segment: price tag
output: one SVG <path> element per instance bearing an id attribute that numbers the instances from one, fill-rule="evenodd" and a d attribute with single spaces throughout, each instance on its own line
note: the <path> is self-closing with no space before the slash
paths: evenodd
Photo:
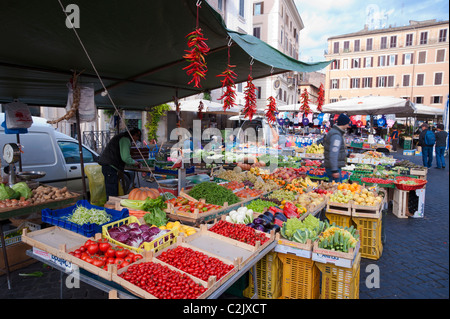
<path id="1" fill-rule="evenodd" d="M 53 255 L 51 255 L 51 257 L 50 261 L 63 268 L 67 271 L 69 272 L 73 271 L 73 265 L 71 262 L 67 261 L 66 260 Z"/>

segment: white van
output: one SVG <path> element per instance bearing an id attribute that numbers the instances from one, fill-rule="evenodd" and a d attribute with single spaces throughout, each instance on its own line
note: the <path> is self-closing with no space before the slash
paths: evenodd
<path id="1" fill-rule="evenodd" d="M 82 193 L 83 189 L 78 141 L 68 135 L 58 132 L 52 125 L 48 124 L 46 118 L 34 117 L 32 126 L 28 129 L 28 133 L 19 135 L 20 143 L 23 147 L 21 156 L 22 166 L 22 171 L 43 171 L 46 173 L 45 177 L 36 180 L 36 181 L 57 187 L 62 187 L 66 186 L 72 191 Z M 85 165 L 90 165 L 97 164 L 98 154 L 84 145 L 83 148 L 83 160 Z M 2 154 L 4 145 L 8 143 L 17 143 L 17 138 L 16 134 L 5 134 L 4 128 L 0 125 L 0 151 Z M 1 161 L 2 171 L 8 165 L 1 155 Z M 0 112 L 0 124 L 4 122 L 5 114 Z M 89 183 L 86 176 L 86 186 L 88 190 Z M 16 171 L 19 170 L 18 163 L 16 163 Z"/>

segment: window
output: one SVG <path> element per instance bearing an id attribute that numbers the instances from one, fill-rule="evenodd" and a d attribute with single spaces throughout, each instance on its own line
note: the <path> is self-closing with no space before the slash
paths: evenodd
<path id="1" fill-rule="evenodd" d="M 358 39 L 359 40 L 355 40 L 354 43 L 354 50 L 355 52 L 359 52 L 360 50 L 360 40 Z"/>
<path id="2" fill-rule="evenodd" d="M 445 58 L 445 49 L 440 49 L 436 51 L 436 62 L 444 62 Z"/>
<path id="3" fill-rule="evenodd" d="M 331 70 L 336 70 L 334 69 L 338 70 L 339 69 L 340 61 L 341 60 L 334 60 L 331 64 Z"/>
<path id="4" fill-rule="evenodd" d="M 388 65 L 392 66 L 397 65 L 397 55 L 389 55 Z"/>
<path id="5" fill-rule="evenodd" d="M 404 87 L 408 87 L 409 85 L 410 79 L 410 75 L 408 74 L 404 75 L 403 74 L 403 79 L 402 86 Z"/>
<path id="6" fill-rule="evenodd" d="M 365 57 L 364 60 L 364 66 L 365 68 L 369 68 L 373 67 L 373 57 Z"/>
<path id="7" fill-rule="evenodd" d="M 223 0 L 218 0 L 218 10 L 221 11 L 223 10 Z"/>
<path id="8" fill-rule="evenodd" d="M 331 89 L 339 89 L 339 80 L 337 79 L 332 79 L 331 82 Z"/>
<path id="9" fill-rule="evenodd" d="M 447 29 L 441 29 L 439 32 L 439 42 L 446 42 L 447 40 Z"/>
<path id="10" fill-rule="evenodd" d="M 387 37 L 381 37 L 380 49 L 386 49 L 387 47 Z"/>
<path id="11" fill-rule="evenodd" d="M 67 164 L 80 164 L 79 146 L 78 143 L 72 142 L 58 142 L 58 145 L 61 150 L 66 163 Z M 83 155 L 83 162 L 86 163 L 91 163 L 95 162 L 94 157 L 94 156 L 90 151 L 83 147 L 82 149 Z"/>
<path id="12" fill-rule="evenodd" d="M 413 99 L 415 100 L 414 103 L 419 104 L 423 104 L 424 102 L 424 97 L 422 96 L 417 96 Z"/>
<path id="13" fill-rule="evenodd" d="M 334 42 L 333 46 L 334 45 L 333 53 L 335 54 L 338 54 L 339 52 L 339 42 Z"/>
<path id="14" fill-rule="evenodd" d="M 421 32 L 420 35 L 420 43 L 421 45 L 425 45 L 427 44 L 428 32 Z"/>
<path id="15" fill-rule="evenodd" d="M 388 76 L 387 81 L 387 87 L 394 87 L 394 76 Z"/>
<path id="16" fill-rule="evenodd" d="M 348 80 L 350 79 L 346 78 L 342 78 L 341 81 L 341 88 L 344 89 L 348 89 L 349 87 Z"/>
<path id="17" fill-rule="evenodd" d="M 253 13 L 255 16 L 260 15 L 264 14 L 263 13 L 263 7 L 264 3 L 262 2 L 258 2 L 260 3 L 255 3 L 253 9 L 254 12 Z"/>
<path id="18" fill-rule="evenodd" d="M 437 72 L 436 74 L 435 72 L 434 81 L 434 85 L 442 85 L 442 83 L 443 73 L 441 72 Z"/>
<path id="19" fill-rule="evenodd" d="M 380 76 L 378 77 L 377 78 L 377 87 L 386 87 L 387 81 L 387 77 L 385 76 Z"/>
<path id="20" fill-rule="evenodd" d="M 259 39 L 261 38 L 261 27 L 254 27 L 253 30 L 253 36 L 254 36 Z"/>
<path id="21" fill-rule="evenodd" d="M 364 77 L 362 80 L 362 88 L 371 88 L 372 86 L 372 77 Z"/>
<path id="22" fill-rule="evenodd" d="M 368 38 L 366 41 L 366 50 L 368 51 L 373 49 L 373 40 L 372 38 Z"/>
<path id="23" fill-rule="evenodd" d="M 261 92 L 262 88 L 263 87 L 260 86 L 256 87 L 256 89 L 257 99 L 261 99 L 262 95 Z"/>
<path id="24" fill-rule="evenodd" d="M 343 65 L 342 69 L 348 69 L 348 59 L 344 59 L 343 61 Z"/>
<path id="25" fill-rule="evenodd" d="M 280 43 L 283 44 L 283 40 L 284 32 L 283 28 L 281 28 L 280 39 Z"/>
<path id="26" fill-rule="evenodd" d="M 431 96 L 431 104 L 442 104 L 443 98 L 442 96 Z"/>
<path id="27" fill-rule="evenodd" d="M 350 42 L 351 41 L 344 41 L 344 52 L 349 52 Z"/>
<path id="28" fill-rule="evenodd" d="M 386 56 L 382 55 L 383 56 L 379 56 L 378 59 L 378 64 L 379 68 L 381 66 L 386 66 Z"/>
<path id="29" fill-rule="evenodd" d="M 356 59 L 352 59 L 352 68 L 360 68 L 361 66 L 361 58 L 354 58 Z"/>
<path id="30" fill-rule="evenodd" d="M 352 78 L 351 81 L 351 88 L 360 88 L 360 78 Z"/>
<path id="31" fill-rule="evenodd" d="M 413 53 L 407 53 L 403 54 L 402 64 L 405 65 L 413 64 Z"/>
<path id="32" fill-rule="evenodd" d="M 413 44 L 413 34 L 407 34 L 406 37 L 405 46 L 412 46 Z"/>
<path id="33" fill-rule="evenodd" d="M 419 51 L 418 62 L 419 64 L 423 64 L 426 63 L 426 51 L 421 51 L 420 53 Z"/>
<path id="34" fill-rule="evenodd" d="M 237 86 L 237 92 L 241 92 L 239 93 L 243 92 L 243 84 L 242 83 L 238 83 Z"/>
<path id="35" fill-rule="evenodd" d="M 397 46 L 397 36 L 391 36 L 390 39 L 390 48 L 396 48 Z"/>
<path id="36" fill-rule="evenodd" d="M 424 80 L 425 74 L 421 73 L 423 74 L 417 74 L 416 85 L 417 86 L 423 86 L 424 84 Z"/>

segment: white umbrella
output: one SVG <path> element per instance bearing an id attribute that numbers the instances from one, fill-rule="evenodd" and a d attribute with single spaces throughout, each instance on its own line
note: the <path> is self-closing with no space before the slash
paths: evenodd
<path id="1" fill-rule="evenodd" d="M 406 99 L 383 96 L 370 96 L 366 97 L 358 97 L 331 103 L 324 105 L 322 109 L 324 113 L 346 113 L 349 115 L 381 115 L 385 114 L 408 115 L 414 114 L 415 108 L 413 103 Z"/>
<path id="2" fill-rule="evenodd" d="M 198 110 L 200 102 L 204 103 L 203 104 L 203 111 L 201 112 L 208 112 L 211 108 L 211 110 L 215 110 L 222 107 L 223 106 L 219 103 L 203 99 L 188 99 L 186 100 L 179 100 L 180 107 L 180 111 L 185 112 L 198 112 Z M 168 104 L 171 108 L 171 110 L 175 111 L 176 107 L 174 102 L 169 102 Z"/>
<path id="3" fill-rule="evenodd" d="M 425 115 L 443 116 L 444 112 L 444 109 L 433 107 L 428 106 L 421 104 L 415 104 L 416 112 L 415 110 L 414 114 Z"/>
<path id="4" fill-rule="evenodd" d="M 297 104 L 291 104 L 279 106 L 278 109 L 279 112 L 301 112 L 301 104 Z M 309 106 L 310 108 L 313 113 L 320 113 L 317 109 L 317 105 L 313 104 L 309 104 Z"/>

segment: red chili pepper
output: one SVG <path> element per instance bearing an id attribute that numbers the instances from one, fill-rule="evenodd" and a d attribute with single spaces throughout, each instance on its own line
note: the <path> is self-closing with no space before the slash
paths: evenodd
<path id="1" fill-rule="evenodd" d="M 309 103 L 310 101 L 308 92 L 306 87 L 301 95 L 302 104 L 300 110 L 307 115 L 310 113 L 312 113 L 310 107 L 309 108 Z"/>
<path id="2" fill-rule="evenodd" d="M 249 120 L 252 120 L 253 116 L 256 112 L 257 111 L 256 98 L 256 86 L 252 83 L 253 79 L 251 75 L 249 74 L 247 82 L 247 85 L 244 91 L 244 95 L 245 101 L 244 109 L 243 111 L 246 118 L 247 116 Z"/>
<path id="3" fill-rule="evenodd" d="M 269 102 L 268 107 L 266 110 L 266 116 L 269 123 L 273 123 L 276 122 L 276 114 L 278 111 L 277 112 L 276 102 L 275 98 L 272 96 L 271 95 L 268 99 Z"/>
<path id="4" fill-rule="evenodd" d="M 317 110 L 320 112 L 322 112 L 322 107 L 324 103 L 325 100 L 324 95 L 324 87 L 322 83 L 321 84 L 319 88 L 318 96 L 317 101 Z"/>
<path id="5" fill-rule="evenodd" d="M 182 57 L 187 61 L 191 63 L 182 70 L 186 70 L 187 75 L 192 76 L 192 80 L 187 83 L 189 84 L 194 83 L 194 87 L 201 88 L 200 81 L 206 77 L 207 69 L 205 57 L 210 50 L 208 46 L 205 41 L 207 40 L 202 33 L 201 28 L 196 28 L 193 32 L 189 33 L 186 37 L 188 38 L 188 46 L 192 50 L 185 50 L 186 54 Z"/>
<path id="6" fill-rule="evenodd" d="M 221 79 L 222 87 L 226 89 L 222 96 L 218 99 L 223 101 L 223 107 L 224 111 L 231 108 L 236 105 L 235 101 L 236 99 L 236 95 L 234 79 L 238 78 L 237 77 L 237 74 L 231 69 L 235 67 L 235 65 L 232 65 L 228 64 L 227 69 L 217 76 L 218 77 L 223 77 L 223 81 Z"/>

